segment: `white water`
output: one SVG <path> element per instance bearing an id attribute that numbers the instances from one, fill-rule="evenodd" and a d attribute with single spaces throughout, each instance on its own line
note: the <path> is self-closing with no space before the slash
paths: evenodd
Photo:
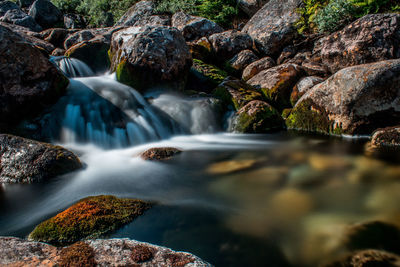
<path id="1" fill-rule="evenodd" d="M 215 133 L 219 128 L 218 120 L 215 115 L 216 103 L 208 98 L 186 98 L 161 91 L 151 93 L 146 97 L 151 98 L 151 104 L 138 92 L 132 88 L 116 81 L 115 75 L 109 74 L 93 77 L 77 77 L 91 72 L 89 67 L 80 61 L 66 58 L 56 58 L 52 60 L 68 75 L 76 78 L 70 78 L 70 83 L 67 95 L 60 100 L 56 105 L 47 121 L 50 125 L 52 132 L 51 136 L 54 142 L 60 142 L 64 144 L 88 143 L 107 148 L 121 148 L 169 138 L 173 136 L 185 134 Z"/>
<path id="2" fill-rule="evenodd" d="M 70 78 L 77 77 L 86 77 L 93 76 L 95 75 L 93 71 L 83 62 L 77 59 L 61 56 L 57 56 L 59 57 L 53 57 L 50 59 L 65 75 Z"/>

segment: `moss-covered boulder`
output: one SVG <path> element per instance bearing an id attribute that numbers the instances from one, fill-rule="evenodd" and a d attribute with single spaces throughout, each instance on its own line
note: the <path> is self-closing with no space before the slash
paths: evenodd
<path id="1" fill-rule="evenodd" d="M 250 102 L 243 107 L 238 111 L 236 116 L 232 124 L 232 131 L 240 133 L 265 133 L 275 131 L 282 129 L 284 124 L 281 116 L 279 112 L 270 105 L 263 101 L 255 100 Z"/>
<path id="2" fill-rule="evenodd" d="M 336 134 L 348 134 L 353 135 L 370 134 L 376 129 L 396 125 L 400 120 L 400 93 L 399 89 L 400 77 L 400 60 L 397 59 L 350 67 L 343 69 L 332 76 L 324 82 L 315 86 L 304 94 L 297 103 L 288 119 L 286 121 L 288 128 L 317 132 Z"/>
<path id="3" fill-rule="evenodd" d="M 231 77 L 227 77 L 214 91 L 214 96 L 222 100 L 226 106 L 231 106 L 237 111 L 250 102 L 254 100 L 263 100 L 262 94 L 256 90 L 250 85 L 241 80 L 236 79 Z"/>
<path id="4" fill-rule="evenodd" d="M 45 242 L 55 244 L 73 243 L 83 239 L 92 238 L 96 238 L 116 230 L 123 225 L 130 222 L 150 208 L 151 204 L 140 200 L 120 198 L 105 195 L 88 197 L 83 199 L 64 211 L 38 225 L 29 235 L 30 240 Z"/>
<path id="5" fill-rule="evenodd" d="M 216 66 L 211 64 L 208 64 L 198 59 L 193 59 L 193 65 L 190 71 L 187 84 L 186 89 L 201 92 L 211 92 L 215 88 L 227 77 L 227 73 Z"/>
<path id="6" fill-rule="evenodd" d="M 40 182 L 78 169 L 82 167 L 82 165 L 78 157 L 70 151 L 67 150 L 62 147 L 10 135 L 0 134 L 0 183 L 29 183 Z"/>
<path id="7" fill-rule="evenodd" d="M 295 64 L 284 64 L 263 71 L 259 73 L 246 82 L 250 83 L 249 84 L 262 91 L 267 100 L 276 107 L 281 110 L 285 108 L 291 107 L 290 101 L 290 97 L 292 90 L 296 83 L 301 77 L 303 75 L 303 71 L 301 67 Z"/>
<path id="8" fill-rule="evenodd" d="M 187 43 L 188 45 L 193 58 L 198 59 L 202 61 L 208 62 L 212 61 L 212 46 L 210 42 L 206 37 L 203 37 L 198 40 L 193 42 L 189 42 Z"/>
<path id="9" fill-rule="evenodd" d="M 119 31 L 113 34 L 109 54 L 111 65 L 111 70 L 116 72 L 117 79 L 121 82 L 141 91 L 154 87 L 169 88 L 180 90 L 184 88 L 189 71 L 192 64 L 192 57 L 184 38 L 179 30 L 173 27 L 161 26 L 150 26 L 146 27 L 130 27 Z"/>
<path id="10" fill-rule="evenodd" d="M 140 154 L 140 157 L 145 160 L 149 160 L 158 161 L 171 159 L 173 157 L 183 152 L 179 149 L 178 148 L 168 147 L 162 147 L 160 148 L 152 148 L 147 150 Z"/>

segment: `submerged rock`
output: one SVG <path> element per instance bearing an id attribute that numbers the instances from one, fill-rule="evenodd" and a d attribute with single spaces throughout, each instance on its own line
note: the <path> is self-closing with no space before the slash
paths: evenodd
<path id="1" fill-rule="evenodd" d="M 234 119 L 230 130 L 234 132 L 243 133 L 263 133 L 275 131 L 283 129 L 284 123 L 282 118 L 279 112 L 274 108 L 270 105 L 263 101 L 257 100 L 253 100 L 241 108 L 237 113 Z"/>
<path id="2" fill-rule="evenodd" d="M 277 57 L 283 48 L 292 42 L 297 33 L 294 24 L 300 17 L 300 14 L 296 10 L 302 5 L 302 0 L 271 0 L 262 7 L 250 20 L 245 26 L 242 31 L 249 34 L 255 41 L 257 48 L 266 55 Z"/>
<path id="3" fill-rule="evenodd" d="M 150 208 L 151 204 L 143 201 L 134 199 L 118 198 L 111 196 L 92 196 L 81 200 L 64 211 L 38 225 L 29 235 L 29 239 L 37 241 L 46 242 L 53 244 L 64 244 L 76 242 L 83 239 L 92 238 L 96 238 L 114 231 L 125 224 L 130 222 Z"/>
<path id="4" fill-rule="evenodd" d="M 118 81 L 129 85 L 138 90 L 142 90 L 161 85 L 163 88 L 170 87 L 174 89 L 183 89 L 192 63 L 192 58 L 188 47 L 182 35 L 178 29 L 170 27 L 161 26 L 157 27 L 132 27 L 116 32 L 112 37 L 111 47 L 109 52 L 111 63 L 111 70 L 116 72 Z"/>
<path id="5" fill-rule="evenodd" d="M 27 183 L 38 182 L 69 172 L 73 171 L 82 167 L 82 165 L 78 157 L 71 152 L 61 147 L 35 141 L 15 136 L 3 134 L 0 134 L 0 183 Z"/>
<path id="6" fill-rule="evenodd" d="M 152 160 L 157 161 L 166 160 L 170 159 L 176 155 L 182 153 L 182 150 L 175 148 L 169 147 L 165 147 L 163 148 L 152 148 L 147 150 L 140 154 L 140 157 L 145 160 Z"/>
<path id="7" fill-rule="evenodd" d="M 0 127 L 0 131 L 4 131 L 23 119 L 33 116 L 49 104 L 55 103 L 64 92 L 68 84 L 68 80 L 60 73 L 54 65 L 49 62 L 48 58 L 44 56 L 42 51 L 34 47 L 30 42 L 20 35 L 13 32 L 7 28 L 0 25 Z"/>
<path id="8" fill-rule="evenodd" d="M 397 127 L 390 127 L 382 129 L 379 129 L 373 133 L 371 142 L 373 146 L 381 147 L 388 146 L 399 147 L 400 145 L 400 126 L 395 126 Z"/>
<path id="9" fill-rule="evenodd" d="M 314 53 L 320 57 L 323 63 L 327 65 L 333 73 L 346 67 L 390 59 L 400 58 L 400 14 L 374 14 L 372 15 L 367 15 L 359 19 L 347 26 L 345 28 L 322 39 L 317 42 L 314 49 Z"/>
<path id="10" fill-rule="evenodd" d="M 386 252 L 387 251 L 368 249 L 370 250 L 364 250 L 355 252 L 355 253 L 344 256 L 339 259 L 333 261 L 329 263 L 321 265 L 323 267 L 370 267 L 375 266 L 380 267 L 378 266 L 387 267 L 400 267 L 400 258 L 398 255 Z"/>
<path id="11" fill-rule="evenodd" d="M 12 237 L 0 237 L 0 265 L 15 266 L 120 266 L 176 266 L 207 267 L 211 265 L 194 255 L 184 252 L 177 252 L 168 248 L 128 239 L 107 239 L 89 240 L 82 242 L 78 242 L 68 247 L 61 248 L 38 242 L 34 242 Z"/>
<path id="12" fill-rule="evenodd" d="M 207 169 L 207 173 L 214 175 L 224 175 L 246 170 L 252 168 L 257 162 L 257 160 L 251 159 L 239 159 L 237 160 L 232 160 L 219 162 L 211 164 Z"/>
<path id="13" fill-rule="evenodd" d="M 247 81 L 251 85 L 260 90 L 264 95 L 273 105 L 279 109 L 283 110 L 284 108 L 291 107 L 290 101 L 290 97 L 292 90 L 296 83 L 300 78 L 303 73 L 303 71 L 301 67 L 295 64 L 285 64 L 262 71 Z"/>
<path id="14" fill-rule="evenodd" d="M 173 15 L 172 20 L 172 26 L 178 28 L 182 33 L 182 34 L 187 41 L 194 41 L 207 36 L 217 33 L 223 32 L 225 30 L 216 23 L 212 21 L 205 18 L 194 16 L 189 15 L 182 12 L 178 12 Z"/>
<path id="15" fill-rule="evenodd" d="M 317 132 L 339 134 L 371 134 L 375 129 L 392 125 L 400 120 L 400 91 L 398 85 L 400 81 L 400 60 L 389 60 L 375 63 L 351 67 L 341 70 L 324 82 L 315 86 L 300 98 L 288 119 L 286 121 L 288 127 L 291 128 Z"/>

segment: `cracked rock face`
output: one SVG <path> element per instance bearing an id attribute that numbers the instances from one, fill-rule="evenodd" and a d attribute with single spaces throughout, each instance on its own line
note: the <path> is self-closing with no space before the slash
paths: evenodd
<path id="1" fill-rule="evenodd" d="M 27 241 L 22 239 L 10 237 L 0 237 L 0 265 L 15 266 L 56 266 L 60 265 L 79 266 L 84 266 L 89 263 L 99 266 L 159 266 L 161 267 L 174 266 L 207 267 L 212 265 L 191 254 L 184 252 L 177 252 L 167 248 L 133 240 L 125 239 L 108 239 L 88 240 L 83 242 L 79 242 L 69 247 L 63 248 L 55 247 L 44 243 Z"/>
<path id="2" fill-rule="evenodd" d="M 400 59 L 397 59 L 350 67 L 343 69 L 332 76 L 324 82 L 315 86 L 304 94 L 297 103 L 287 121 L 289 128 L 293 128 L 318 132 L 355 135 L 360 134 L 371 134 L 375 129 L 397 124 L 400 120 Z"/>
<path id="3" fill-rule="evenodd" d="M 174 89 L 182 89 L 184 85 L 192 63 L 192 57 L 189 49 L 180 31 L 176 28 L 164 26 L 156 27 L 131 27 L 114 33 L 112 37 L 110 52 L 111 70 L 116 71 L 117 79 L 121 82 L 131 86 L 138 90 L 144 90 L 161 84 L 165 87 L 171 87 Z"/>
<path id="4" fill-rule="evenodd" d="M 302 0 L 271 0 L 260 9 L 250 20 L 241 31 L 249 34 L 255 41 L 257 48 L 266 55 L 271 56 L 278 56 L 281 51 L 280 50 L 291 42 L 296 35 L 298 33 L 293 25 L 299 18 L 300 15 L 295 11 L 302 5 Z"/>
<path id="5" fill-rule="evenodd" d="M 343 29 L 319 40 L 316 44 L 314 50 L 314 54 L 319 56 L 324 64 L 328 66 L 331 72 L 333 73 L 345 67 L 368 63 L 385 60 L 400 58 L 400 14 L 376 14 L 372 15 L 367 15 L 350 24 Z"/>

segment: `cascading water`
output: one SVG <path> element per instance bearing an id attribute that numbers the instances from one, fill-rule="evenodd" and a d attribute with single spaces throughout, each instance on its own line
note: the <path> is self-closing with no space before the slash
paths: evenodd
<path id="1" fill-rule="evenodd" d="M 50 137 L 55 141 L 66 143 L 86 142 L 95 144 L 106 148 L 125 147 L 168 138 L 174 135 L 209 133 L 215 132 L 218 128 L 217 120 L 214 115 L 216 104 L 206 98 L 184 99 L 180 97 L 158 92 L 150 94 L 151 104 L 139 93 L 132 88 L 117 82 L 114 75 L 110 74 L 95 76 L 88 66 L 81 61 L 64 57 L 51 59 L 71 79 L 67 94 L 58 102 L 44 121 L 46 129 L 51 129 Z"/>

